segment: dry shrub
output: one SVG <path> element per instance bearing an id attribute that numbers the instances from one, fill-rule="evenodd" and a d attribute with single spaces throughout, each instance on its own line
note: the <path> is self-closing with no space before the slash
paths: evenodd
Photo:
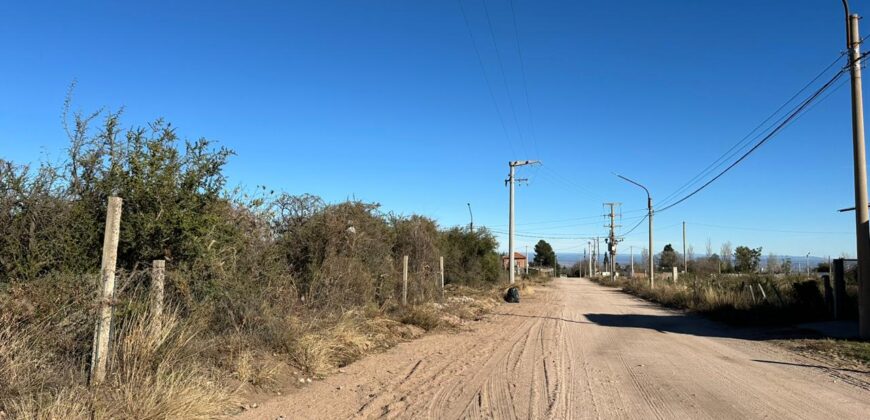
<path id="1" fill-rule="evenodd" d="M 236 352 L 233 357 L 234 363 L 233 372 L 240 381 L 244 383 L 259 387 L 275 387 L 278 383 L 278 378 L 283 366 L 278 362 L 265 355 L 259 354 L 251 350 L 243 349 Z"/>
<path id="2" fill-rule="evenodd" d="M 331 372 L 334 368 L 334 362 L 332 358 L 332 343 L 330 339 L 322 334 L 312 333 L 305 333 L 296 340 L 293 348 L 290 354 L 291 359 L 298 367 L 311 374 L 319 377 Z"/>
<path id="3" fill-rule="evenodd" d="M 315 376 L 321 377 L 333 371 L 337 368 L 345 366 L 373 351 L 390 347 L 397 342 L 389 328 L 379 320 L 368 320 L 355 310 L 346 313 L 336 320 L 331 322 L 324 321 L 317 325 L 312 325 L 295 340 L 290 351 L 290 356 L 292 360 L 298 367 Z"/>
<path id="4" fill-rule="evenodd" d="M 369 324 L 352 313 L 342 317 L 338 324 L 329 332 L 334 342 L 334 357 L 338 367 L 343 367 L 361 358 L 366 354 L 372 351 L 377 345 L 372 338 L 372 330 L 369 330 L 377 324 Z"/>
<path id="5" fill-rule="evenodd" d="M 441 318 L 437 311 L 432 307 L 428 305 L 412 305 L 402 310 L 400 319 L 403 323 L 417 326 L 427 331 L 433 330 L 441 325 Z"/>
<path id="6" fill-rule="evenodd" d="M 524 282 L 520 283 L 521 296 L 533 296 L 535 293 L 535 289 L 531 284 Z"/>
<path id="7" fill-rule="evenodd" d="M 375 344 L 375 350 L 382 350 L 391 348 L 403 340 L 408 340 L 417 338 L 426 332 L 420 328 L 412 325 L 404 324 L 396 320 L 380 316 L 376 318 L 366 320 L 372 340 Z"/>

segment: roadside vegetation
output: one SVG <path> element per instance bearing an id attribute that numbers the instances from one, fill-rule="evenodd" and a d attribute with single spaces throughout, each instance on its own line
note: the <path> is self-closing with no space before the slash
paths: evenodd
<path id="1" fill-rule="evenodd" d="M 811 275 L 793 272 L 792 263 L 789 259 L 780 260 L 774 255 L 767 256 L 765 268 L 761 263 L 762 249 L 738 245 L 732 255 L 730 242 L 722 246 L 724 258 L 712 253 L 708 244 L 708 256 L 688 259 L 688 273 L 680 273 L 674 282 L 671 273 L 674 267 L 682 268 L 682 256 L 676 253 L 669 243 L 656 258 L 657 269 L 667 274 L 656 274 L 655 288 L 651 288 L 645 275 L 639 274 L 633 280 L 622 266 L 621 274 L 612 281 L 609 276 L 597 276 L 592 279 L 601 284 L 620 288 L 626 292 L 667 307 L 694 312 L 719 321 L 738 326 L 781 326 L 832 320 L 832 304 L 829 291 L 827 301 L 825 285 L 820 276 L 831 272 L 827 263 L 822 263 L 813 269 Z M 832 355 L 844 360 L 866 365 L 870 362 L 870 342 L 827 339 L 787 340 L 786 346 L 803 352 Z M 857 320 L 858 310 L 858 285 L 854 270 L 847 270 L 845 278 L 846 292 L 842 319 Z M 579 270 L 579 264 L 571 269 Z"/>
<path id="2" fill-rule="evenodd" d="M 244 393 L 281 389 L 289 378 L 303 382 L 331 373 L 369 353 L 380 351 L 430 330 L 457 328 L 495 305 L 501 266 L 495 239 L 486 229 L 443 228 L 424 216 L 384 213 L 377 204 L 358 201 L 328 203 L 314 195 L 288 195 L 262 187 L 229 189 L 223 169 L 234 153 L 206 139 L 180 140 L 173 125 L 159 119 L 144 127 L 126 129 L 120 112 L 64 115 L 70 142 L 64 160 L 27 165 L 0 161 L 0 418 L 211 418 L 237 410 Z M 118 258 L 119 273 L 114 300 L 113 354 L 106 383 L 96 389 L 87 383 L 97 304 L 99 269 L 107 198 L 114 194 L 124 199 Z M 154 315 L 149 304 L 151 261 L 166 260 L 166 312 Z M 409 256 L 408 306 L 401 305 L 402 257 Z M 439 257 L 445 257 L 445 290 L 440 288 Z"/>
<path id="3" fill-rule="evenodd" d="M 653 289 L 646 278 L 632 279 L 620 276 L 612 283 L 609 277 L 594 278 L 601 284 L 618 287 L 631 294 L 672 308 L 689 310 L 723 322 L 738 325 L 780 325 L 825 320 L 830 317 L 818 282 L 799 275 L 775 276 L 728 274 L 695 275 L 691 274 L 680 274 L 676 283 L 668 278 L 657 278 Z M 853 310 L 858 310 L 853 300 Z M 852 298 L 857 300 L 854 290 Z"/>

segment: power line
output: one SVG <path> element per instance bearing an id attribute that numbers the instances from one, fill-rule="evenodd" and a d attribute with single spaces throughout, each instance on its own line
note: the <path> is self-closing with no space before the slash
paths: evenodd
<path id="1" fill-rule="evenodd" d="M 685 201 L 707 187 L 744 160 L 761 146 L 783 130 L 787 125 L 793 121 L 814 101 L 840 78 L 845 74 L 845 69 L 841 69 L 838 73 L 806 99 L 799 104 L 791 113 L 778 124 L 766 135 L 745 153 L 714 177 L 690 193 L 676 201 L 658 210 L 659 213 L 667 210 Z"/>
<path id="2" fill-rule="evenodd" d="M 852 234 L 855 232 L 835 231 L 810 231 L 792 230 L 772 229 L 748 227 L 728 226 L 692 222 L 691 225 L 725 229 L 730 229 L 765 232 L 800 234 L 829 234 L 833 235 L 846 234 Z"/>
<path id="3" fill-rule="evenodd" d="M 769 122 L 801 94 L 839 62 L 845 52 L 843 52 L 832 62 L 827 66 L 771 114 L 756 126 L 745 136 L 700 172 L 675 191 L 661 200 L 662 204 L 684 192 L 714 170 L 719 167 L 741 150 L 745 148 L 751 140 L 757 138 L 756 132 Z M 763 132 L 757 134 L 760 136 Z"/>
<path id="4" fill-rule="evenodd" d="M 543 173 L 550 178 L 555 181 L 560 182 L 564 185 L 574 189 L 585 194 L 590 194 L 600 198 L 604 198 L 603 196 L 563 176 L 551 169 L 547 167 L 542 167 Z"/>
<path id="5" fill-rule="evenodd" d="M 514 5 L 514 0 L 509 0 L 509 3 L 512 16 L 516 41 L 517 52 L 519 60 L 525 99 L 528 114 L 530 129 L 536 155 L 540 155 L 534 122 L 533 114 L 531 108 L 527 79 L 521 45 L 520 43 L 518 26 L 516 12 Z"/>
<path id="6" fill-rule="evenodd" d="M 463 5 L 463 0 L 457 0 L 460 9 L 463 16 L 463 20 L 466 26 L 474 50 L 476 55 L 487 86 L 501 126 L 514 158 L 518 156 L 511 137 L 510 137 L 505 120 L 497 101 L 492 83 L 489 77 L 480 51 L 475 40 L 468 16 Z"/>
<path id="7" fill-rule="evenodd" d="M 624 237 L 630 234 L 642 224 L 648 218 L 648 214 L 643 216 L 638 222 L 638 223 L 633 226 L 630 230 L 620 235 Z"/>
<path id="8" fill-rule="evenodd" d="M 546 225 L 563 222 L 568 222 L 578 220 L 601 219 L 603 215 L 598 215 L 594 216 L 549 221 L 532 222 L 517 224 L 515 226 L 539 226 L 540 229 L 546 229 L 565 228 L 592 225 L 596 225 L 600 223 L 600 221 L 561 225 L 557 226 L 540 226 L 542 225 Z M 623 217 L 622 220 L 633 220 L 639 218 L 646 217 L 643 215 L 639 215 L 637 216 Z M 504 227 L 508 225 L 501 224 L 499 225 L 489 225 L 492 227 Z M 628 212 L 623 212 L 624 214 Z"/>
<path id="9" fill-rule="evenodd" d="M 591 239 L 595 238 L 595 235 L 590 234 L 586 236 L 579 236 L 575 235 L 569 236 L 562 236 L 557 234 L 549 233 L 519 232 L 515 232 L 513 236 L 528 238 L 550 239 L 557 240 L 568 240 Z M 505 231 L 500 230 L 488 229 L 492 233 L 503 235 L 507 235 L 510 233 Z"/>
<path id="10" fill-rule="evenodd" d="M 508 84 L 506 73 L 495 33 L 493 28 L 488 6 L 486 0 L 480 0 L 483 5 L 489 30 L 493 43 L 502 78 L 508 101 L 520 140 L 520 144 L 524 146 L 524 141 L 522 132 L 517 115 L 516 110 Z"/>

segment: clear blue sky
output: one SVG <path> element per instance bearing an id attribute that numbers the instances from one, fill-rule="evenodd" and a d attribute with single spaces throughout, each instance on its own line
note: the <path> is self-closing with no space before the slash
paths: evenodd
<path id="1" fill-rule="evenodd" d="M 386 211 L 427 214 L 447 226 L 468 223 L 466 203 L 472 202 L 476 224 L 506 231 L 508 194 L 503 182 L 511 159 L 541 159 L 545 166 L 518 171 L 531 182 L 518 188 L 517 219 L 519 233 L 561 237 L 604 235 L 602 201 L 624 202 L 626 231 L 646 203 L 642 191 L 615 178 L 613 171 L 644 181 L 661 200 L 739 140 L 844 50 L 844 27 L 839 0 L 589 1 L 513 0 L 516 26 L 510 0 L 486 0 L 491 29 L 482 0 L 220 2 L 3 2 L 0 11 L 0 157 L 22 163 L 58 157 L 66 143 L 59 119 L 67 85 L 76 78 L 75 109 L 126 108 L 126 125 L 135 126 L 161 116 L 174 123 L 183 137 L 213 139 L 238 152 L 228 168 L 232 183 L 252 187 L 261 184 L 293 193 L 314 193 L 334 202 L 352 197 L 381 203 Z M 656 218 L 657 251 L 667 242 L 680 243 L 680 221 L 689 222 L 689 241 L 700 255 L 707 240 L 764 248 L 764 254 L 854 255 L 853 217 L 834 210 L 853 205 L 848 89 L 846 85 L 704 192 Z M 575 252 L 585 240 L 552 240 L 557 251 Z M 626 238 L 625 246 L 645 244 L 644 225 Z M 522 236 L 520 246 L 536 241 Z M 868 10 L 855 1 L 858 13 Z"/>

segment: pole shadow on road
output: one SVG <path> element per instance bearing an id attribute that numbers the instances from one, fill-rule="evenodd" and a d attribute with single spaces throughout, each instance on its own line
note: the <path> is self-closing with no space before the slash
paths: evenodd
<path id="1" fill-rule="evenodd" d="M 527 318 L 546 319 L 559 321 L 571 323 L 584 324 L 592 324 L 592 322 L 585 321 L 579 320 L 574 320 L 556 317 L 546 316 L 524 315 L 518 314 L 504 313 L 494 312 L 493 315 L 502 316 L 509 316 L 514 317 Z"/>
<path id="2" fill-rule="evenodd" d="M 584 316 L 594 324 L 607 327 L 651 329 L 663 333 L 675 333 L 699 336 L 728 338 L 752 340 L 764 340 L 810 338 L 820 338 L 819 334 L 811 331 L 803 330 L 792 327 L 735 327 L 689 314 L 671 315 L 620 314 L 589 313 Z"/>

